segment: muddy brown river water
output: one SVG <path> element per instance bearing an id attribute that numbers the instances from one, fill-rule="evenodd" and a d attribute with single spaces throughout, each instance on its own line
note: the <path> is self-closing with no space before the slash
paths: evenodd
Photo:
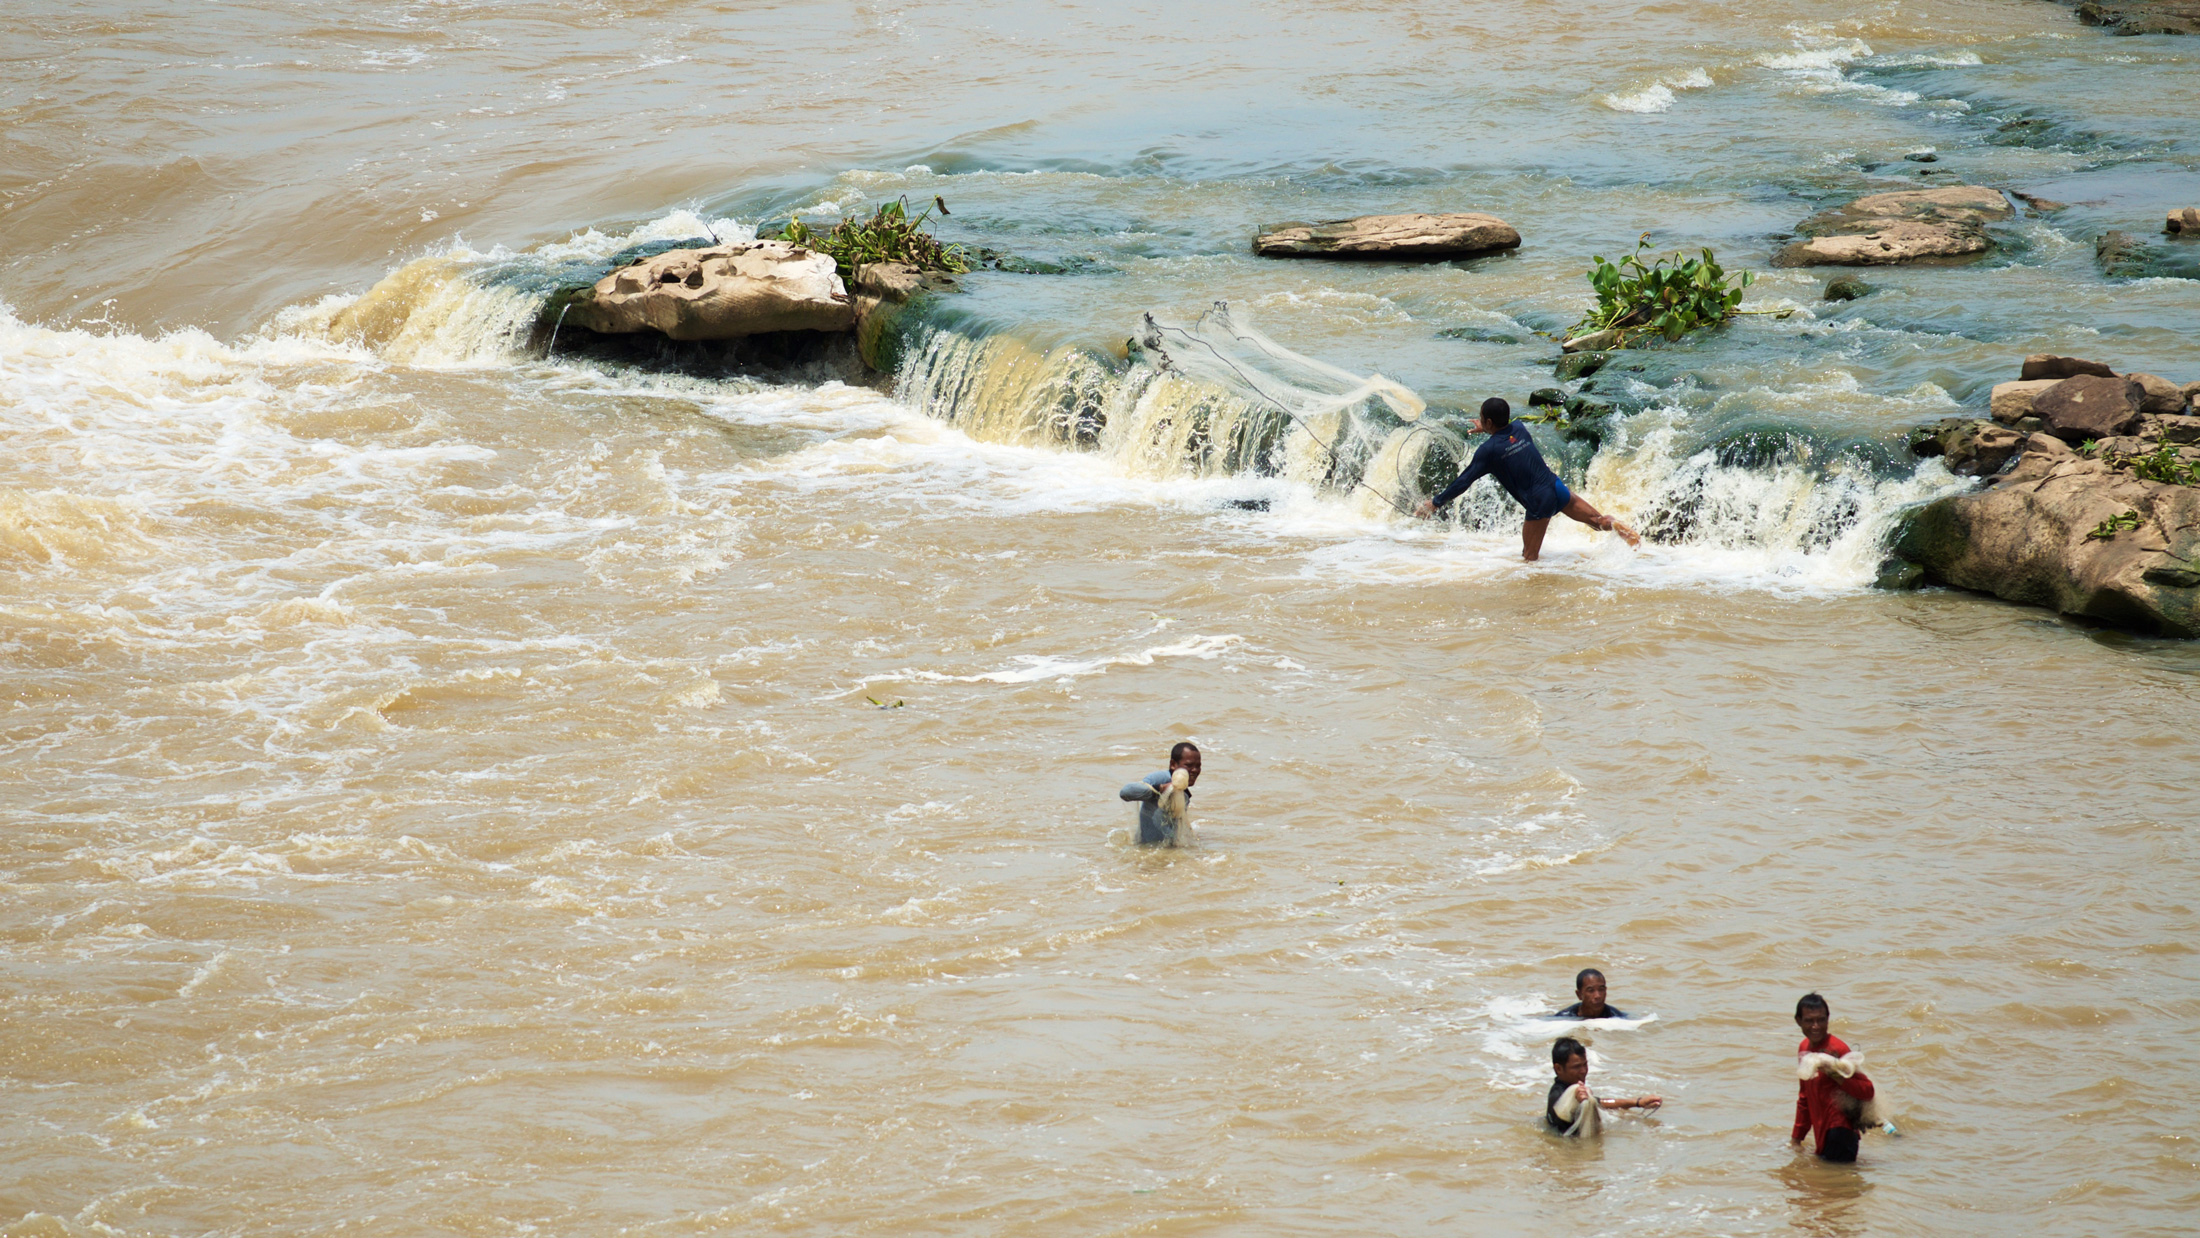
<path id="1" fill-rule="evenodd" d="M 2200 380 L 2200 284 L 2101 279 L 2090 237 L 2200 199 L 2200 40 L 2108 37 L 2046 0 L 1597 5 L 1385 3 L 1164 5 L 255 3 L 184 9 L 33 0 L 7 16 L 0 119 L 0 1234 L 19 1235 L 1329 1234 L 1602 1230 L 1658 1234 L 2184 1234 L 2200 1197 L 2187 1042 L 2200 1010 L 2200 647 L 2108 632 L 1970 594 L 1873 590 L 1882 541 L 1905 505 L 1965 483 L 1899 449 L 1905 429 L 1982 403 L 2026 351 L 2070 351 Z M 1452 525 L 1404 522 L 1364 491 L 1219 463 L 1111 354 L 1147 310 L 1183 319 L 1225 299 L 1290 349 L 1408 384 L 1441 410 L 1549 384 L 1547 339 L 1588 304 L 1582 266 L 1646 230 L 1762 272 L 1747 320 L 1630 373 L 1624 432 L 1564 468 L 1595 502 L 1665 530 L 1639 553 L 1574 526 L 1519 563 L 1516 509 L 1485 493 Z M 1062 266 L 1064 274 L 976 274 L 885 384 L 822 371 L 728 379 L 546 353 L 528 338 L 546 273 L 644 243 L 907 196 L 949 200 L 941 235 Z M 1920 169 L 2072 202 L 2008 226 L 1999 256 L 1969 268 L 1875 273 L 1865 301 L 1819 302 L 1820 273 L 1767 270 L 1776 235 L 1828 199 L 1922 181 Z M 1431 268 L 1260 263 L 1244 243 L 1259 220 L 1435 206 L 1494 210 L 1529 237 L 1516 256 Z M 1821 990 L 1901 1127 L 1840 1168 L 1792 1151 L 1794 1000 Z M 1594 1084 L 1669 1102 L 1576 1146 L 1539 1129 L 1554 1010 L 1592 964 L 1636 1021 L 1592 1027 Z M 1193 848 L 1140 852 L 1116 792 L 1186 738 L 1204 750 Z M 1048 419 L 1070 405 L 1108 410 L 1096 442 L 1063 443 Z"/>

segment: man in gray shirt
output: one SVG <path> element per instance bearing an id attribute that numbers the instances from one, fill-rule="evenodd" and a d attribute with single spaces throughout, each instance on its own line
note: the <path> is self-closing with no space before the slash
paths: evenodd
<path id="1" fill-rule="evenodd" d="M 1187 786 L 1195 784 L 1200 774 L 1201 762 L 1199 749 L 1191 742 L 1179 742 L 1171 749 L 1168 769 L 1126 785 L 1120 792 L 1121 800 L 1139 802 L 1138 830 L 1134 840 L 1141 845 L 1177 845 L 1184 841 L 1176 837 L 1175 826 L 1160 810 L 1161 799 L 1171 782 L 1175 771 L 1183 769 L 1187 776 Z M 1187 788 L 1186 799 L 1191 797 Z"/>

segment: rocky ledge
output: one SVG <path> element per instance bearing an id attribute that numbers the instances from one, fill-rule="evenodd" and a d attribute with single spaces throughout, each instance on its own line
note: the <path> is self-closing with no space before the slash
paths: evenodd
<path id="1" fill-rule="evenodd" d="M 897 262 L 870 263 L 856 268 L 852 281 L 844 281 L 834 257 L 785 240 L 756 240 L 640 253 L 591 284 L 555 296 L 545 305 L 537 332 L 553 346 L 562 338 L 567 349 L 599 347 L 613 340 L 663 340 L 703 346 L 743 345 L 742 355 L 798 362 L 852 342 L 863 366 L 882 374 L 894 366 L 892 323 L 900 307 L 924 292 L 956 290 L 955 277 Z"/>
<path id="2" fill-rule="evenodd" d="M 1498 217 L 1479 213 L 1417 214 L 1367 216 L 1317 223 L 1290 222 L 1262 226 L 1253 245 L 1260 256 L 1423 261 L 1441 261 L 1513 249 L 1521 244 L 1520 232 Z"/>
<path id="3" fill-rule="evenodd" d="M 2012 218 L 2014 209 L 1999 189 L 1961 185 L 1870 195 L 1803 220 L 1795 229 L 1801 238 L 1774 255 L 1774 266 L 1847 265 L 1879 265 L 1966 258 L 1984 253 L 1993 246 L 1984 225 Z"/>
<path id="4" fill-rule="evenodd" d="M 1983 489 L 1934 500 L 1909 515 L 1896 539 L 1882 583 L 1940 582 L 2145 632 L 2200 638 L 2200 414 L 2200 381 L 2180 386 L 2150 374 L 2118 374 L 2104 363 L 2039 354 L 2027 359 L 2019 380 L 1993 388 L 1991 419 L 1951 418 L 1913 433 L 1910 446 L 1919 455 L 1944 457 L 1953 472 L 1991 478 Z"/>
<path id="5" fill-rule="evenodd" d="M 2084 24 L 2106 27 L 2121 35 L 2162 34 L 2200 34 L 2200 0 L 2086 0 L 2077 4 L 2078 16 Z"/>

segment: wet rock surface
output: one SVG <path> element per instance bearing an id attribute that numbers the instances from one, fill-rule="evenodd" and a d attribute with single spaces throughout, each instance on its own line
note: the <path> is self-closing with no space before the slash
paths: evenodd
<path id="1" fill-rule="evenodd" d="M 2200 34 L 2200 0 L 2084 0 L 2076 5 L 2079 20 L 2089 25 L 2106 27 L 2121 35 L 2162 34 Z"/>
<path id="2" fill-rule="evenodd" d="M 1772 260 L 1774 266 L 1847 265 L 1884 265 L 1963 258 L 1985 253 L 1994 245 L 1984 225 L 2012 218 L 2014 210 L 1999 190 L 1974 186 L 1949 186 L 1941 188 L 1867 195 L 1844 206 L 1812 215 L 1796 227 L 1801 238 L 1779 251 Z"/>
<path id="3" fill-rule="evenodd" d="M 2200 230 L 2173 232 L 2166 241 L 2156 244 L 2124 230 L 2111 230 L 2100 235 L 2095 242 L 2095 260 L 2104 274 L 2112 279 L 2166 278 L 2200 280 Z"/>
<path id="4" fill-rule="evenodd" d="M 1522 238 L 1516 228 L 1497 217 L 1479 213 L 1418 213 L 1368 216 L 1316 223 L 1290 222 L 1262 226 L 1253 247 L 1260 256 L 1435 261 L 1492 253 L 1519 247 Z"/>
<path id="5" fill-rule="evenodd" d="M 598 281 L 588 293 L 574 299 L 566 312 L 570 325 L 604 335 L 652 331 L 677 341 L 725 340 L 785 331 L 843 332 L 855 327 L 856 309 L 829 256 L 784 241 L 759 241 L 663 252 L 615 270 Z"/>
<path id="6" fill-rule="evenodd" d="M 2191 415 L 2191 391 L 2156 376 L 2083 374 L 2007 384 L 1995 388 L 1995 420 L 1952 418 L 1913 431 L 1909 446 L 1919 456 L 1942 456 L 1958 474 L 1991 477 L 1984 489 L 1934 500 L 1907 516 L 1880 576 L 1884 588 L 1936 581 L 2141 631 L 2181 637 L 2200 637 L 2200 416 Z M 2028 434 L 2004 423 L 2004 391 L 2022 387 L 2046 432 Z M 2185 413 L 2141 413 L 2142 405 L 2167 402 L 2166 391 L 2184 399 Z M 2076 358 L 2033 357 L 2025 371 L 2062 369 Z M 2078 433 L 2079 422 L 2107 427 L 2104 433 Z"/>

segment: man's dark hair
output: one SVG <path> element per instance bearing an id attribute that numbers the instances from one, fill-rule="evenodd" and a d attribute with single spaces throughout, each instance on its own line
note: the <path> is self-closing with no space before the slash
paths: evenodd
<path id="1" fill-rule="evenodd" d="M 1500 397 L 1490 397 L 1484 401 L 1480 407 L 1481 417 L 1501 429 L 1508 426 L 1510 421 L 1510 407 L 1508 402 Z"/>
<path id="2" fill-rule="evenodd" d="M 1551 1053 L 1553 1067 L 1563 1067 L 1575 1056 L 1586 1057 L 1586 1046 L 1573 1037 L 1563 1037 L 1554 1043 Z"/>
<path id="3" fill-rule="evenodd" d="M 1172 765 L 1179 761 L 1185 752 L 1199 752 L 1196 744 L 1186 741 L 1179 741 L 1170 749 L 1169 758 Z"/>
<path id="4" fill-rule="evenodd" d="M 1806 1010 L 1815 1010 L 1825 1012 L 1830 1016 L 1830 1007 L 1827 1001 L 1819 994 L 1811 991 L 1798 1000 L 1795 1012 L 1796 1017 L 1800 1018 Z"/>
<path id="5" fill-rule="evenodd" d="M 1575 984 L 1575 990 L 1578 994 L 1587 978 L 1593 976 L 1601 980 L 1606 979 L 1603 973 L 1595 968 L 1586 968 L 1577 973 Z"/>

